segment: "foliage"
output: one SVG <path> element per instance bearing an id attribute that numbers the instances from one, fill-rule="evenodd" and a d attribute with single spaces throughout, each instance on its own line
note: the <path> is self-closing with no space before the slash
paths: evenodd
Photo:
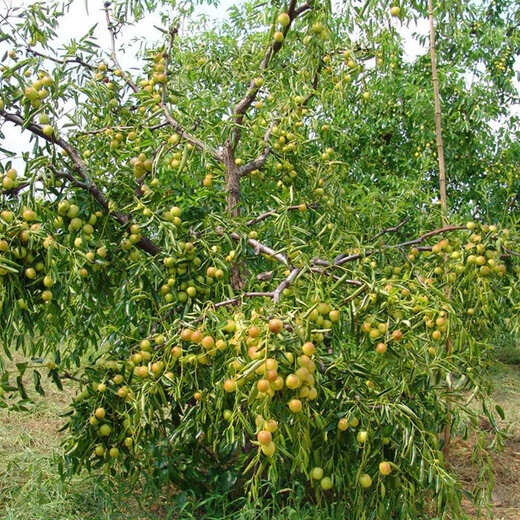
<path id="1" fill-rule="evenodd" d="M 61 7 L 34 3 L 24 14 L 12 8 L 2 24 L 2 38 L 12 46 L 2 72 L 0 117 L 32 134 L 33 150 L 24 154 L 25 172 L 20 176 L 8 159 L 4 160 L 0 237 L 0 319 L 5 357 L 18 349 L 27 358 L 1 377 L 6 406 L 24 409 L 28 375 L 42 394 L 45 374 L 60 387 L 62 378 L 75 379 L 81 387 L 68 414 L 64 470 L 102 469 L 158 485 L 168 482 L 199 498 L 218 492 L 247 499 L 272 511 L 283 501 L 289 507 L 305 500 L 351 512 L 357 518 L 420 518 L 431 510 L 460 517 L 461 488 L 443 461 L 441 433 L 470 415 L 469 430 L 479 424 L 470 402 L 478 399 L 494 427 L 496 419 L 484 402 L 490 386 L 485 375 L 491 352 L 487 339 L 497 326 L 518 330 L 518 198 L 519 185 L 517 123 L 504 104 L 517 98 L 512 86 L 514 57 L 518 54 L 517 6 L 508 2 L 463 6 L 451 1 L 437 8 L 439 48 L 445 59 L 439 64 L 452 208 L 443 227 L 436 200 L 436 157 L 428 56 L 406 61 L 399 27 L 425 15 L 422 4 L 394 8 L 382 1 L 332 6 L 327 2 L 248 4 L 230 9 L 229 19 L 217 27 L 193 21 L 190 1 L 174 8 L 131 0 L 104 4 L 113 48 L 98 47 L 92 31 L 56 52 L 54 43 Z M 116 54 L 117 37 L 126 26 L 155 8 L 165 10 L 160 42 L 143 41 L 141 70 L 122 71 Z M 479 488 L 471 498 L 483 503 L 486 491 Z M 490 60 L 497 48 L 504 49 L 500 63 Z"/>

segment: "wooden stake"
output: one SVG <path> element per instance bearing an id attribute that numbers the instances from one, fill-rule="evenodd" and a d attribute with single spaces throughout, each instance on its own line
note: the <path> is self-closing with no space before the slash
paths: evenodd
<path id="1" fill-rule="evenodd" d="M 441 110 L 437 69 L 435 45 L 435 35 L 433 9 L 433 0 L 428 0 L 429 21 L 430 29 L 430 51 L 432 71 L 432 78 L 434 94 L 435 112 L 436 139 L 437 145 L 439 169 L 439 178 L 441 206 L 443 225 L 447 225 L 447 206 L 446 183 L 446 177 L 442 134 L 441 115 Z"/>

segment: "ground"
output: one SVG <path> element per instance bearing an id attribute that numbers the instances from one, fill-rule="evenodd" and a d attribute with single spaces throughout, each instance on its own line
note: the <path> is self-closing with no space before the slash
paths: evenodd
<path id="1" fill-rule="evenodd" d="M 51 389 L 45 399 L 37 399 L 36 404 L 27 413 L 9 413 L 0 409 L 0 519 L 8 520 L 142 520 L 171 518 L 159 498 L 157 504 L 143 503 L 134 495 L 124 498 L 114 491 L 114 487 L 96 475 L 92 476 L 84 475 L 69 481 L 61 480 L 56 469 L 61 435 L 58 431 L 64 420 L 59 416 L 64 410 L 73 390 L 70 388 L 64 392 Z M 492 371 L 494 387 L 493 400 L 505 410 L 506 420 L 501 424 L 508 432 L 503 453 L 492 455 L 495 469 L 495 486 L 493 497 L 492 517 L 496 520 L 520 520 L 520 405 L 520 345 L 504 347 L 499 351 L 499 359 Z M 479 469 L 470 460 L 473 441 L 457 437 L 453 441 L 449 456 L 450 462 L 459 474 L 466 488 L 472 489 Z M 478 515 L 467 502 L 466 509 L 476 519 Z M 482 430 L 486 431 L 486 423 L 482 420 Z"/>

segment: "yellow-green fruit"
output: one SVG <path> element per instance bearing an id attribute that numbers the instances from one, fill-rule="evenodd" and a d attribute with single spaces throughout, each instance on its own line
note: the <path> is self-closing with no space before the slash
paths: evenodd
<path id="1" fill-rule="evenodd" d="M 333 487 L 333 483 L 331 478 L 329 477 L 325 477 L 321 479 L 320 484 L 321 488 L 326 491 L 331 489 Z"/>
<path id="2" fill-rule="evenodd" d="M 317 480 L 321 480 L 323 477 L 323 469 L 320 467 L 314 467 L 311 471 L 311 475 L 312 479 Z"/>

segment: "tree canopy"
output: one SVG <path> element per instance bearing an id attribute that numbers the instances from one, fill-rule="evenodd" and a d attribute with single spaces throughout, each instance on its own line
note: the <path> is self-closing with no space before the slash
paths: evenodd
<path id="1" fill-rule="evenodd" d="M 278 1 L 240 3 L 218 24 L 196 15 L 195 2 L 124 0 L 103 4 L 112 46 L 97 46 L 92 30 L 58 47 L 60 22 L 70 5 L 35 3 L 24 9 L 9 8 L 0 25 L 0 40 L 7 49 L 0 78 L 0 117 L 3 133 L 15 125 L 31 136 L 32 147 L 23 154 L 24 171 L 16 171 L 9 149 L 0 163 L 0 314 L 3 405 L 22 410 L 28 401 L 28 379 L 43 394 L 45 375 L 60 387 L 64 378 L 77 381 L 79 389 L 68 416 L 65 467 L 72 472 L 85 468 L 140 476 L 160 485 L 168 481 L 201 497 L 217 491 L 247 502 L 268 498 L 270 507 L 304 507 L 305 501 L 360 518 L 419 518 L 431 510 L 460 517 L 461 487 L 443 460 L 443 431 L 476 429 L 478 413 L 484 413 L 498 430 L 495 413 L 486 407 L 492 332 L 499 327 L 518 332 L 520 152 L 515 71 L 520 50 L 519 9 L 515 1 L 444 2 L 434 5 L 443 144 L 447 170 L 448 211 L 439 207 L 439 178 L 430 50 L 424 34 L 416 37 L 425 45 L 415 58 L 406 55 L 410 32 L 429 16 L 426 3 Z M 136 42 L 136 66 L 125 71 L 118 62 L 120 37 L 129 26 L 154 12 L 163 26 Z M 477 502 L 486 501 L 483 488 L 470 495 Z"/>

